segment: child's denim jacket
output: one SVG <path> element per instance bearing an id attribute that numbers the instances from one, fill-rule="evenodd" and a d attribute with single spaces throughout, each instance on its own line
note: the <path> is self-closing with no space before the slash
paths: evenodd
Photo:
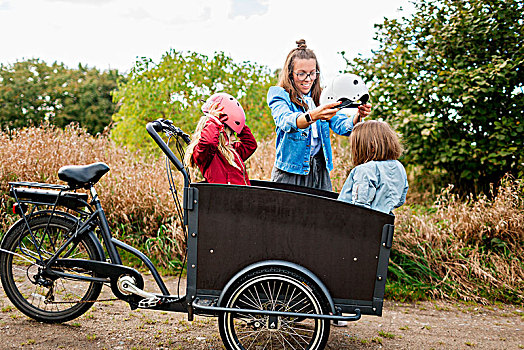
<path id="1" fill-rule="evenodd" d="M 267 97 L 267 103 L 271 110 L 276 126 L 276 148 L 275 167 L 281 170 L 294 174 L 305 175 L 309 174 L 310 169 L 311 125 L 304 129 L 298 129 L 296 122 L 297 117 L 305 111 L 299 106 L 291 102 L 289 94 L 281 87 L 274 86 L 269 89 Z M 348 117 L 340 111 L 328 121 L 320 121 L 316 124 L 319 126 L 319 134 L 328 171 L 333 170 L 332 152 L 330 138 L 330 127 L 335 133 L 346 136 L 349 136 L 353 128 L 353 117 Z"/>
<path id="2" fill-rule="evenodd" d="M 350 173 L 342 189 L 338 199 L 343 201 L 391 214 L 392 210 L 404 204 L 409 186 L 408 183 L 405 169 L 401 163 L 397 160 L 388 160 L 386 161 L 372 161 L 356 166 Z"/>

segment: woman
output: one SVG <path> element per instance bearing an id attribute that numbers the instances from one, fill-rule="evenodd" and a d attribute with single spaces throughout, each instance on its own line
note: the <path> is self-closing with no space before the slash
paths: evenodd
<path id="1" fill-rule="evenodd" d="M 318 80 L 320 71 L 318 62 L 313 51 L 307 48 L 305 40 L 298 40 L 296 48 L 289 53 L 280 75 L 278 86 L 271 87 L 268 92 L 267 101 L 272 113 L 276 126 L 276 157 L 271 177 L 273 181 L 299 185 L 332 191 L 332 187 L 329 175 L 329 171 L 333 170 L 332 153 L 330 139 L 330 128 L 337 134 L 349 136 L 355 124 L 371 113 L 371 104 L 359 106 L 357 114 L 353 117 L 348 117 L 336 107 L 340 102 L 331 103 L 319 106 L 321 88 Z"/>

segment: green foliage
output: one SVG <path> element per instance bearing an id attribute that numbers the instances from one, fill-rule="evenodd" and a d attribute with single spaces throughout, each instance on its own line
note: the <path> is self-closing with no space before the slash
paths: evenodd
<path id="1" fill-rule="evenodd" d="M 125 224 L 114 221 L 109 223 L 111 229 L 114 236 L 146 254 L 153 264 L 162 275 L 171 275 L 176 274 L 185 269 L 182 265 L 184 258 L 185 245 L 183 246 L 171 235 L 168 228 L 162 223 L 154 236 L 143 230 L 144 223 L 137 220 Z M 135 255 L 123 250 L 118 251 L 126 265 L 146 272 L 149 268 Z M 162 218 L 171 224 L 177 220 L 177 216 L 171 218 Z"/>
<path id="2" fill-rule="evenodd" d="M 404 160 L 408 164 L 423 167 L 425 174 L 438 173 L 445 182 L 455 184 L 463 193 L 487 191 L 490 183 L 497 183 L 506 172 L 521 178 L 524 174 L 524 129 L 522 112 L 524 107 L 523 83 L 524 79 L 524 6 L 521 0 L 471 0 L 467 1 L 449 0 L 418 0 L 416 4 L 416 12 L 412 17 L 386 21 L 378 26 L 376 38 L 380 45 L 371 58 L 358 58 L 348 63 L 347 70 L 361 74 L 372 86 L 371 93 L 375 117 L 391 122 L 403 136 L 407 149 Z"/>
<path id="3" fill-rule="evenodd" d="M 54 63 L 50 65 L 37 59 L 32 59 L 25 61 L 17 62 L 12 65 L 0 65 L 0 124 L 5 127 L 22 127 L 41 124 L 44 120 L 63 128 L 72 122 L 76 122 L 93 134 L 100 132 L 111 122 L 111 115 L 116 111 L 116 105 L 112 103 L 111 91 L 116 88 L 117 80 L 122 78 L 116 70 L 101 72 L 94 68 L 79 65 L 77 69 L 69 69 L 62 64 Z"/>
<path id="4" fill-rule="evenodd" d="M 150 145 L 150 139 L 144 129 L 147 122 L 160 118 L 171 119 L 178 126 L 188 133 L 192 133 L 202 113 L 200 108 L 204 100 L 215 92 L 224 91 L 238 98 L 246 113 L 247 123 L 254 132 L 263 137 L 272 133 L 273 121 L 265 101 L 268 88 L 276 83 L 276 76 L 270 73 L 267 68 L 246 62 L 239 64 L 234 62 L 231 58 L 220 52 L 211 57 L 196 53 L 184 53 L 171 50 L 165 53 L 158 64 L 147 58 L 142 58 L 131 71 L 128 81 L 120 84 L 113 97 L 120 106 L 120 110 L 112 117 L 116 124 L 112 134 L 113 139 L 132 148 Z"/>
<path id="5" fill-rule="evenodd" d="M 437 274 L 429 268 L 429 264 L 425 258 L 423 253 L 417 251 L 417 260 L 409 257 L 393 249 L 390 258 L 390 263 L 388 267 L 388 283 L 386 287 L 386 297 L 401 301 L 405 301 L 426 300 L 436 290 L 441 289 L 450 296 L 457 297 L 454 294 L 454 288 L 452 283 L 443 281 Z"/>

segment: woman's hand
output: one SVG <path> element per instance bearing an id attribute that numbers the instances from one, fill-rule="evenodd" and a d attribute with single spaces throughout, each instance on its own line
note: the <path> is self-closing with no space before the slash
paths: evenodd
<path id="1" fill-rule="evenodd" d="M 328 120 L 332 118 L 339 110 L 336 106 L 342 102 L 337 101 L 337 102 L 326 104 L 309 111 L 309 113 L 312 123 L 318 120 Z M 310 124 L 305 118 L 304 114 L 301 114 L 297 119 L 297 127 L 301 129 L 307 128 Z"/>
<path id="2" fill-rule="evenodd" d="M 338 101 L 337 102 L 326 104 L 318 107 L 310 111 L 310 115 L 312 120 L 314 121 L 319 120 L 330 120 L 339 110 L 339 109 L 335 107 L 341 103 L 342 102 Z"/>

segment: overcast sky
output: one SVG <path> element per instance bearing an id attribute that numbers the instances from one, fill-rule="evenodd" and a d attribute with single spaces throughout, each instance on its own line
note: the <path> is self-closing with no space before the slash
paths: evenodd
<path id="1" fill-rule="evenodd" d="M 73 68 L 80 63 L 101 69 L 115 68 L 125 72 L 133 67 L 137 57 L 147 57 L 158 63 L 163 53 L 171 49 L 196 52 L 211 56 L 215 51 L 223 51 L 237 62 L 250 61 L 275 69 L 282 66 L 288 52 L 296 46 L 295 40 L 305 38 L 309 48 L 315 51 L 325 78 L 329 78 L 345 67 L 344 61 L 338 51 L 345 51 L 350 58 L 360 53 L 369 57 L 371 48 L 376 48 L 374 23 L 382 23 L 384 17 L 397 18 L 411 14 L 414 6 L 406 0 L 194 0 L 0 0 L 0 63 L 7 64 L 30 58 L 39 58 L 49 63 L 59 61 Z"/>

